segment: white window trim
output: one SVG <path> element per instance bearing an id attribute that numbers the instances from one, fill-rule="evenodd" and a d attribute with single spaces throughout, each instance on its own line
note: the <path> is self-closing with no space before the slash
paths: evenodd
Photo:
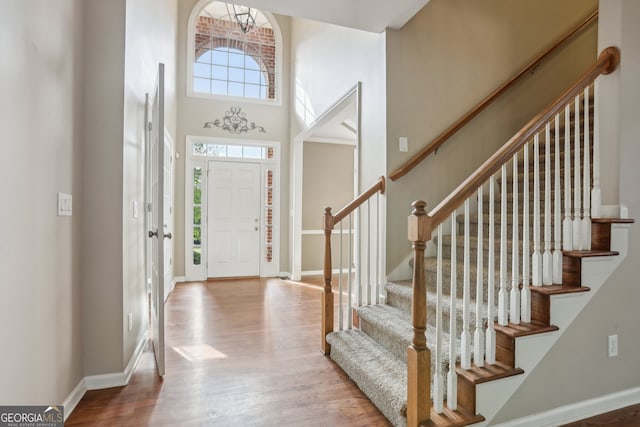
<path id="1" fill-rule="evenodd" d="M 261 10 L 260 11 L 269 21 L 272 27 L 274 33 L 276 54 L 275 63 L 275 99 L 271 100 L 258 99 L 196 92 L 193 89 L 193 65 L 195 61 L 195 34 L 194 29 L 196 20 L 203 8 L 213 0 L 199 0 L 192 10 L 189 19 L 187 29 L 187 60 L 186 87 L 186 94 L 188 97 L 199 98 L 256 104 L 282 106 L 282 78 L 283 56 L 283 42 L 282 33 L 275 17 L 272 13 Z"/>
<path id="2" fill-rule="evenodd" d="M 261 177 L 260 260 L 260 277 L 277 277 L 280 273 L 280 203 L 281 199 L 280 170 L 280 142 L 276 141 L 228 139 L 216 137 L 186 136 L 185 188 L 185 239 L 184 243 L 185 255 L 185 275 L 187 281 L 206 280 L 208 276 L 207 265 L 208 253 L 207 228 L 206 219 L 208 215 L 208 197 L 207 178 L 208 162 L 212 161 L 261 164 Z M 227 157 L 201 156 L 193 154 L 193 145 L 199 143 L 212 144 L 264 146 L 274 148 L 274 159 L 262 159 Z M 203 175 L 201 202 L 201 265 L 193 265 L 193 185 L 192 172 L 194 167 L 202 167 Z M 274 170 L 272 210 L 273 219 L 272 232 L 272 262 L 266 262 L 265 258 L 264 229 L 266 218 L 266 173 L 268 169 Z"/>

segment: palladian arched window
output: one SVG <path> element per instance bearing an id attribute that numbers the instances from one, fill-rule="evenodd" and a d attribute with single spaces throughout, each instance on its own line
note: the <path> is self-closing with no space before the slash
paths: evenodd
<path id="1" fill-rule="evenodd" d="M 189 95 L 211 97 L 233 97 L 267 101 L 277 101 L 279 97 L 279 79 L 281 56 L 281 35 L 276 22 L 271 14 L 252 8 L 216 1 L 200 1 L 192 12 L 189 28 L 189 68 L 187 85 Z"/>

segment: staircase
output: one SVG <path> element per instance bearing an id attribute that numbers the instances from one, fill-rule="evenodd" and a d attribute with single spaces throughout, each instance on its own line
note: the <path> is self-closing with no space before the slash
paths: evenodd
<path id="1" fill-rule="evenodd" d="M 433 237 L 431 255 L 423 257 L 424 241 L 431 239 L 430 221 L 439 217 L 438 207 L 427 215 L 423 202 L 414 202 L 413 222 L 409 234 L 416 250 L 413 280 L 386 283 L 385 304 L 363 305 L 353 309 L 353 327 L 327 333 L 325 350 L 395 426 L 407 426 L 407 405 L 430 405 L 430 419 L 419 425 L 439 426 L 488 425 L 506 400 L 495 399 L 495 387 L 502 387 L 505 397 L 514 392 L 616 267 L 626 252 L 626 229 L 633 220 L 617 218 L 589 218 L 591 183 L 596 186 L 597 168 L 591 161 L 599 148 L 594 142 L 593 91 L 588 88 L 581 99 L 581 92 L 548 117 L 530 135 L 533 139 L 513 149 L 500 165 L 494 165 L 488 182 L 477 186 L 474 193 L 452 210 L 446 232 L 439 226 Z M 412 352 L 430 357 L 427 388 L 415 385 L 408 360 Z M 421 325 L 419 298 L 414 298 L 415 289 L 426 294 L 426 318 Z M 413 386 L 419 391 L 415 402 L 406 403 Z M 583 235 L 571 238 L 574 219 Z M 428 350 L 420 350 L 423 329 Z M 423 238 L 411 237 L 422 232 L 429 234 Z M 419 286 L 423 276 L 426 292 Z M 325 308 L 334 302 L 325 300 Z"/>

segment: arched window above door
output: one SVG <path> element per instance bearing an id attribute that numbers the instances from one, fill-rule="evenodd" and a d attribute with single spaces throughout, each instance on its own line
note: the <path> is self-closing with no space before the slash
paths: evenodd
<path id="1" fill-rule="evenodd" d="M 229 97 L 269 102 L 279 102 L 282 40 L 281 33 L 273 15 L 256 9 L 219 1 L 201 0 L 193 9 L 189 24 L 189 45 L 187 83 L 187 93 L 191 96 L 220 98 Z"/>

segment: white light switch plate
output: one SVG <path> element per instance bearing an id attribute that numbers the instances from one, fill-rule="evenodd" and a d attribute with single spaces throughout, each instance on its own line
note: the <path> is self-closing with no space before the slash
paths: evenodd
<path id="1" fill-rule="evenodd" d="M 399 151 L 402 152 L 408 152 L 408 138 L 406 137 L 399 137 Z"/>
<path id="2" fill-rule="evenodd" d="M 72 216 L 72 195 L 65 193 L 58 193 L 58 216 Z"/>

